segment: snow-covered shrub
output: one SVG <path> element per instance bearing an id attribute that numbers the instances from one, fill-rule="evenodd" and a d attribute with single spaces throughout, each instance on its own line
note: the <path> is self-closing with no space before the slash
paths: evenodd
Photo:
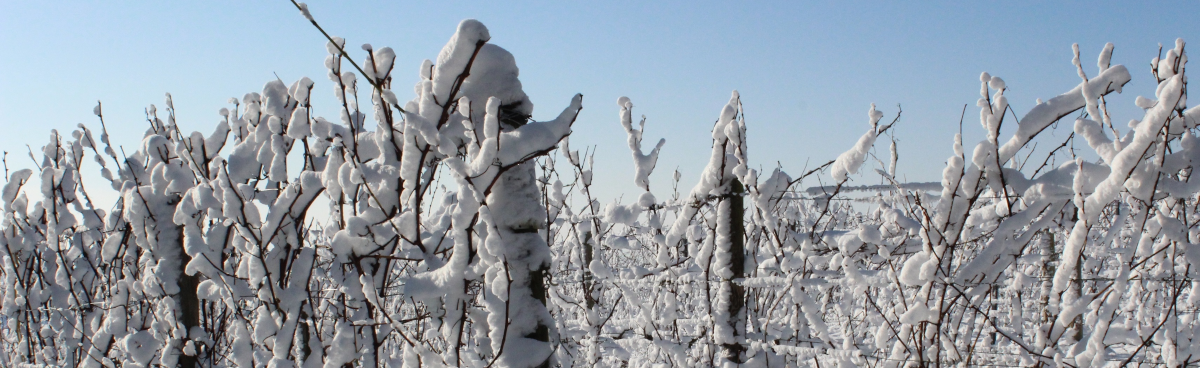
<path id="1" fill-rule="evenodd" d="M 645 117 L 635 127 L 631 100 L 618 99 L 618 120 L 628 137 L 639 194 L 632 203 L 604 202 L 593 195 L 592 153 L 572 150 L 567 140 L 583 99 L 577 94 L 552 121 L 532 122 L 533 105 L 522 89 L 514 56 L 494 44 L 482 23 L 464 20 L 438 57 L 421 65 L 414 100 L 401 104 L 392 91 L 395 52 L 364 44 L 365 59 L 351 59 L 342 38 L 328 37 L 326 64 L 340 116 L 332 120 L 314 115 L 312 79 L 270 83 L 231 102 L 210 134 L 180 132 L 168 94 L 165 121 L 151 105 L 141 146 L 129 153 L 112 147 L 99 104 L 100 142 L 85 125 L 65 137 L 53 132 L 36 168 L 7 172 L 2 194 L 0 297 L 2 366 L 362 367 L 737 366 L 1090 366 L 1138 363 L 1185 365 L 1200 362 L 1199 292 L 1192 267 L 1200 258 L 1200 186 L 1190 180 L 1200 150 L 1196 136 L 1200 110 L 1187 107 L 1184 42 L 1152 61 L 1157 95 L 1133 101 L 1146 112 L 1121 134 L 1107 111 L 1108 98 L 1133 78 L 1124 66 L 1110 66 L 1111 46 L 1105 48 L 1092 75 L 1074 58 L 1081 84 L 1036 106 L 1018 120 L 1007 103 L 1005 81 L 984 73 L 981 77 L 980 122 L 986 137 L 968 156 L 958 135 L 940 183 L 897 182 L 897 147 L 893 139 L 888 163 L 876 158 L 874 147 L 900 119 L 883 125 L 884 112 L 870 106 L 866 133 L 845 152 L 803 175 L 754 170 L 745 137 L 752 133 L 736 91 L 717 116 L 708 163 L 690 192 L 679 193 L 680 172 L 671 177 L 674 193 L 652 193 L 649 184 L 665 141 L 643 148 Z M 1077 152 L 1054 149 L 1038 160 L 1030 143 L 1067 117 Z M 97 208 L 88 191 L 113 190 L 119 199 L 112 209 Z M 880 185 L 851 185 L 875 176 L 859 174 L 875 160 Z M 98 171 L 108 188 L 85 187 L 84 172 Z M 823 173 L 834 182 L 801 190 L 800 184 Z M 1018 128 L 1006 141 L 999 133 L 1006 119 Z M 296 4 L 308 20 L 316 23 L 304 4 Z"/>
<path id="2" fill-rule="evenodd" d="M 421 67 L 416 99 L 401 106 L 390 89 L 394 54 L 390 48 L 371 49 L 360 75 L 370 84 L 371 115 L 359 110 L 358 74 L 342 69 L 347 58 L 341 38 L 330 38 L 327 62 L 341 114 L 338 124 L 314 115 L 309 97 L 315 84 L 306 77 L 288 86 L 279 80 L 267 83 L 261 93 L 250 93 L 221 112 L 223 119 L 211 135 L 180 133 L 172 115 L 164 122 L 148 109 L 151 125 L 139 150 L 120 160 L 109 145 L 101 156 L 89 130 L 81 126 L 67 142 L 56 133 L 42 153 L 40 199 L 30 206 L 26 187 L 34 173 L 29 170 L 14 172 L 4 190 L 4 313 L 8 318 L 4 348 L 9 362 L 77 366 L 394 366 L 404 362 L 421 364 L 531 366 L 549 364 L 557 329 L 545 307 L 547 290 L 543 275 L 551 263 L 549 248 L 539 233 L 547 225 L 531 160 L 550 151 L 568 134 L 582 103 L 577 95 L 554 121 L 528 122 L 533 106 L 521 88 L 513 55 L 489 43 L 488 30 L 476 20 L 464 21 L 437 60 Z M 89 150 L 121 198 L 111 213 L 92 207 L 79 172 Z M 115 176 L 105 166 L 111 162 L 120 168 Z M 375 119 L 375 129 L 366 129 L 368 117 Z"/>
<path id="3" fill-rule="evenodd" d="M 778 170 L 765 177 L 744 168 L 746 123 L 729 126 L 730 115 L 723 112 L 713 131 L 714 152 L 697 188 L 688 195 L 659 202 L 649 191 L 632 204 L 611 204 L 605 210 L 588 194 L 592 173 L 577 151 L 564 152 L 576 170 L 584 211 L 557 210 L 559 233 L 572 234 L 555 247 L 564 264 L 559 278 L 582 282 L 557 299 L 568 351 L 575 365 L 611 365 L 884 366 L 978 365 L 1067 366 L 1122 365 L 1130 362 L 1195 363 L 1197 321 L 1191 313 L 1200 299 L 1191 277 L 1197 233 L 1197 187 L 1190 182 L 1200 110 L 1186 107 L 1186 57 L 1182 41 L 1151 63 L 1159 86 L 1154 98 L 1137 97 L 1135 103 L 1147 112 L 1121 135 L 1107 112 L 1107 97 L 1132 79 L 1125 66 L 1110 66 L 1111 44 L 1099 55 L 1098 72 L 1090 77 L 1076 57 L 1080 86 L 1037 105 L 1017 121 L 1015 135 L 1002 142 L 999 129 L 1010 114 L 1002 78 L 981 75 L 980 122 L 986 137 L 968 157 L 957 137 L 941 183 L 901 183 L 896 181 L 896 145 L 892 142 L 890 163 L 879 162 L 882 185 L 847 185 L 872 155 L 874 143 L 896 123 L 880 124 L 883 114 L 871 106 L 868 130 L 854 147 L 828 163 L 795 179 Z M 1057 149 L 1031 161 L 1031 140 L 1077 111 L 1070 139 L 1081 138 L 1094 152 L 1076 155 Z M 632 128 L 627 98 L 618 102 L 635 161 L 635 182 L 644 188 L 661 143 L 649 155 L 641 151 L 641 132 Z M 745 185 L 743 254 L 728 254 L 739 243 L 729 237 L 731 178 Z M 828 169 L 835 183 L 800 191 L 796 186 L 815 171 Z M 737 278 L 729 259 L 739 256 L 746 262 Z M 736 302 L 745 303 L 745 317 L 727 308 Z M 565 185 L 558 181 L 550 185 L 558 194 Z M 550 202 L 565 203 L 561 193 Z M 733 101 L 725 111 L 737 111 Z"/>

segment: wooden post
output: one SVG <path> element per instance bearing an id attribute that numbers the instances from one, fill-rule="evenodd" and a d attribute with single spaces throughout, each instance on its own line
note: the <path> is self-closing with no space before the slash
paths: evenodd
<path id="1" fill-rule="evenodd" d="M 744 208 L 744 186 L 736 179 L 732 179 L 730 185 L 730 191 L 721 199 L 729 201 L 730 213 L 728 219 L 721 219 L 729 222 L 729 236 L 731 243 L 729 250 L 730 254 L 730 266 L 732 273 L 730 279 L 721 281 L 728 284 L 729 293 L 728 298 L 729 302 L 728 310 L 729 318 L 728 323 L 733 332 L 734 339 L 738 341 L 744 340 L 746 327 L 745 294 L 744 286 L 735 280 L 745 279 L 745 241 Z M 739 342 L 722 344 L 724 355 L 731 362 L 738 364 L 745 363 L 747 348 Z"/>

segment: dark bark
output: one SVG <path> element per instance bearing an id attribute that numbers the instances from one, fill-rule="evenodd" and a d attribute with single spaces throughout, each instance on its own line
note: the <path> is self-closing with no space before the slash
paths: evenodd
<path id="1" fill-rule="evenodd" d="M 187 275 L 186 272 L 181 272 L 178 282 L 179 289 L 178 299 L 181 318 L 186 330 L 189 332 L 189 341 L 193 338 L 190 333 L 193 327 L 200 326 L 200 302 L 197 293 L 198 285 L 200 282 L 200 275 Z M 198 356 L 199 356 L 199 347 L 197 343 L 193 342 L 196 354 L 191 356 L 180 354 L 178 364 L 179 368 L 195 368 L 200 367 Z M 183 244 L 182 227 L 179 227 L 180 235 L 178 238 L 180 242 L 181 267 L 185 267 L 191 261 L 191 257 L 183 249 Z"/>
<path id="2" fill-rule="evenodd" d="M 582 272 L 583 291 L 587 309 L 590 311 L 594 309 L 597 301 L 593 292 L 595 288 L 594 283 L 594 276 L 590 270 L 590 264 L 592 263 L 594 254 L 592 233 L 589 231 L 584 234 L 584 240 L 583 244 L 584 250 L 584 263 L 581 268 Z"/>
<path id="3" fill-rule="evenodd" d="M 729 236 L 731 241 L 730 250 L 730 266 L 732 274 L 731 280 L 726 280 L 729 284 L 729 323 L 734 332 L 734 339 L 743 340 L 746 328 L 745 295 L 744 286 L 734 281 L 746 278 L 745 271 L 745 242 L 744 213 L 744 188 L 738 180 L 734 179 L 730 184 L 730 191 L 724 200 L 728 200 L 730 206 L 729 227 L 730 231 Z M 722 344 L 725 357 L 730 361 L 738 364 L 745 363 L 746 347 L 739 343 Z"/>
<path id="4" fill-rule="evenodd" d="M 533 297 L 539 301 L 543 306 L 546 305 L 547 291 L 544 280 L 546 268 L 541 268 L 531 272 L 530 287 Z M 527 337 L 550 344 L 550 339 L 549 326 L 539 322 L 536 331 Z M 552 356 L 541 363 L 534 366 L 538 368 L 549 368 L 552 360 Z"/>

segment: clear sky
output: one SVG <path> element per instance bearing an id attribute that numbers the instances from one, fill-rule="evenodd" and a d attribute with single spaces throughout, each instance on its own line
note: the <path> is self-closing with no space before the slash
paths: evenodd
<path id="1" fill-rule="evenodd" d="M 824 163 L 850 147 L 867 128 L 867 110 L 872 102 L 892 120 L 900 104 L 905 112 L 895 134 L 900 143 L 900 173 L 910 181 L 938 181 L 964 104 L 968 104 L 964 126 L 968 148 L 981 138 L 976 106 L 981 71 L 1006 79 L 1010 104 L 1021 115 L 1039 98 L 1048 99 L 1080 83 L 1071 62 L 1071 43 L 1080 43 L 1087 73 L 1096 74 L 1095 59 L 1105 42 L 1116 43 L 1113 64 L 1125 64 L 1135 76 L 1122 95 L 1109 100 L 1117 124 L 1140 116 L 1133 103 L 1134 96 L 1154 94 L 1148 64 L 1161 43 L 1170 48 L 1176 38 L 1200 40 L 1200 2 L 844 2 L 810 3 L 795 1 L 763 2 L 667 1 L 643 2 L 392 2 L 376 4 L 310 0 L 311 12 L 331 34 L 347 38 L 350 50 L 363 43 L 396 49 L 395 91 L 407 101 L 422 60 L 435 58 L 462 18 L 478 18 L 491 29 L 492 41 L 515 54 L 526 91 L 536 105 L 535 120 L 555 117 L 574 93 L 584 93 L 584 107 L 572 137 L 572 147 L 598 146 L 596 177 L 605 197 L 634 193 L 633 172 L 615 101 L 622 95 L 632 98 L 635 115 L 647 115 L 646 141 L 668 138 L 652 184 L 666 190 L 672 169 L 679 168 L 688 188 L 705 163 L 710 145 L 710 127 L 733 89 L 739 90 L 745 107 L 752 162 L 768 170 L 781 162 L 785 170 L 797 176 L 808 163 Z M 0 148 L 9 152 L 9 167 L 31 167 L 24 145 L 44 146 L 51 128 L 67 134 L 79 123 L 99 126 L 91 108 L 101 99 L 115 142 L 133 150 L 146 127 L 143 109 L 150 104 L 162 105 L 164 92 L 172 93 L 182 128 L 210 132 L 228 98 L 259 90 L 277 75 L 288 84 L 305 75 L 316 81 L 316 114 L 337 117 L 323 63 L 325 39 L 286 1 L 66 1 L 44 2 L 0 0 Z M 863 185 L 879 181 L 870 176 L 857 179 Z M 881 142 L 878 153 L 886 158 L 886 142 Z"/>

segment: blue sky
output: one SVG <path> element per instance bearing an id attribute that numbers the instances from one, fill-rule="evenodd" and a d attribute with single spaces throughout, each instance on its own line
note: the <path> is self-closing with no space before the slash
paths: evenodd
<path id="1" fill-rule="evenodd" d="M 1116 43 L 1113 64 L 1125 64 L 1135 76 L 1122 95 L 1109 100 L 1116 125 L 1140 116 L 1132 101 L 1136 95 L 1152 95 L 1154 86 L 1147 66 L 1161 42 L 1169 48 L 1177 37 L 1200 39 L 1200 2 L 922 2 L 626 2 L 471 2 L 387 3 L 309 1 L 311 12 L 331 34 L 347 38 L 349 45 L 391 46 L 398 53 L 395 89 L 401 99 L 409 99 L 421 60 L 434 58 L 463 18 L 477 18 L 489 26 L 494 42 L 515 54 L 525 89 L 535 104 L 534 118 L 547 119 L 557 115 L 574 93 L 584 93 L 584 109 L 575 127 L 572 147 L 597 146 L 597 180 L 603 196 L 634 195 L 633 171 L 615 103 L 620 95 L 632 98 L 635 115 L 647 115 L 646 141 L 668 138 L 653 183 L 657 190 L 667 190 L 671 169 L 680 168 L 687 188 L 704 165 L 710 143 L 709 128 L 733 89 L 740 90 L 745 108 L 752 162 L 768 170 L 781 162 L 785 170 L 797 176 L 807 164 L 824 163 L 850 147 L 867 127 L 867 109 L 874 102 L 890 121 L 900 104 L 905 111 L 896 132 L 901 156 L 899 172 L 910 181 L 938 181 L 964 104 L 968 104 L 964 126 L 967 146 L 981 139 L 977 107 L 980 71 L 1005 78 L 1010 102 L 1018 115 L 1030 109 L 1036 98 L 1048 99 L 1080 83 L 1071 62 L 1071 43 L 1080 43 L 1086 72 L 1094 75 L 1096 56 L 1106 42 Z M 146 126 L 142 110 L 151 103 L 161 106 L 164 92 L 172 92 L 181 127 L 210 132 L 228 98 L 259 90 L 277 75 L 288 83 L 306 75 L 316 81 L 317 114 L 337 117 L 323 65 L 325 41 L 286 0 L 260 1 L 146 2 L 0 2 L 0 141 L 0 148 L 9 152 L 10 167 L 31 167 L 24 145 L 44 146 L 51 128 L 67 134 L 79 123 L 98 125 L 91 108 L 101 99 L 115 142 L 134 150 Z M 871 185 L 879 180 L 866 175 L 855 180 Z"/>

